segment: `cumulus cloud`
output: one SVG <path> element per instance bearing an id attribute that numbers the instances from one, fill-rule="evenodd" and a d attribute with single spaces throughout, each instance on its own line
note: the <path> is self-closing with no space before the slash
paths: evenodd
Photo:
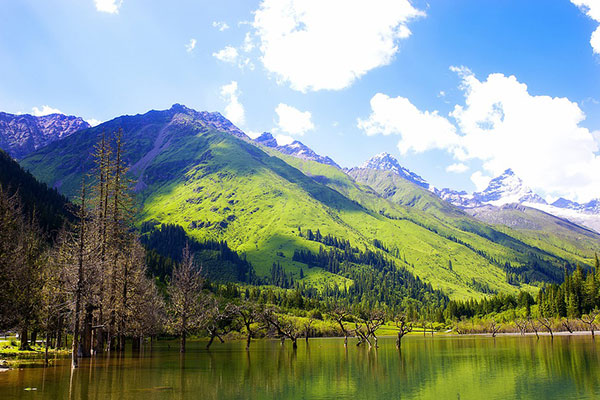
<path id="1" fill-rule="evenodd" d="M 595 155 L 598 150 L 598 145 L 590 131 L 580 125 L 586 116 L 578 105 L 566 98 L 530 94 L 526 85 L 518 81 L 516 77 L 493 73 L 484 81 L 479 81 L 469 70 L 461 69 L 462 85 L 465 95 L 465 105 L 456 105 L 452 113 L 462 133 L 461 142 L 462 153 L 457 155 L 459 159 L 483 159 L 485 170 L 497 176 L 507 168 L 512 168 L 527 184 L 544 192 L 582 200 L 600 196 L 600 157 Z"/>
<path id="2" fill-rule="evenodd" d="M 437 112 L 421 111 L 410 102 L 407 98 L 401 97 L 392 98 L 382 93 L 378 93 L 370 100 L 371 114 L 367 120 L 358 119 L 358 127 L 368 135 L 382 134 L 386 135 L 395 134 L 401 137 L 398 147 L 402 154 L 412 151 L 418 153 L 437 148 L 452 150 L 457 146 L 459 139 L 455 126 Z"/>
<path id="3" fill-rule="evenodd" d="M 296 140 L 292 137 L 287 135 L 276 135 L 275 138 L 279 146 L 284 146 L 292 143 Z"/>
<path id="4" fill-rule="evenodd" d="M 446 167 L 446 172 L 461 173 L 466 172 L 469 168 L 468 166 L 463 163 L 455 163 Z"/>
<path id="5" fill-rule="evenodd" d="M 223 62 L 230 63 L 234 64 L 237 60 L 239 54 L 237 49 L 231 46 L 226 46 L 226 47 L 217 52 L 213 53 L 212 56 Z"/>
<path id="6" fill-rule="evenodd" d="M 300 111 L 294 107 L 281 103 L 276 107 L 275 111 L 278 117 L 277 126 L 278 131 L 292 135 L 296 135 L 303 136 L 306 132 L 314 129 L 314 125 L 312 121 L 312 116 L 310 112 L 306 111 Z"/>
<path id="7" fill-rule="evenodd" d="M 230 83 L 221 87 L 221 97 L 227 104 L 224 110 L 224 116 L 231 121 L 234 125 L 240 125 L 244 124 L 245 120 L 245 111 L 244 106 L 240 103 L 239 98 L 241 94 L 238 88 L 238 85 L 236 81 L 231 81 Z"/>
<path id="8" fill-rule="evenodd" d="M 570 0 L 575 5 L 590 18 L 597 22 L 600 22 L 600 1 L 596 0 Z M 592 34 L 590 41 L 593 50 L 595 54 L 600 54 L 600 27 L 599 25 Z"/>
<path id="9" fill-rule="evenodd" d="M 54 108 L 47 105 L 43 105 L 41 108 L 35 107 L 32 108 L 32 115 L 37 116 L 43 116 L 53 114 L 64 114 L 58 109 Z"/>
<path id="10" fill-rule="evenodd" d="M 97 11 L 104 12 L 112 14 L 117 14 L 122 4 L 122 0 L 94 0 L 94 1 Z"/>
<path id="11" fill-rule="evenodd" d="M 465 97 L 464 104 L 455 106 L 450 115 L 456 124 L 435 112 L 421 111 L 403 97 L 392 98 L 380 93 L 371 98 L 371 114 L 367 120 L 358 120 L 358 126 L 368 134 L 396 134 L 401 137 L 398 146 L 402 153 L 410 151 L 417 153 L 433 149 L 445 149 L 457 160 L 457 164 L 447 168 L 448 172 L 458 172 L 466 160 L 479 160 L 483 162 L 481 171 L 473 172 L 471 179 L 479 189 L 486 186 L 490 176 L 497 176 L 510 167 L 529 186 L 545 195 L 565 197 L 580 201 L 586 201 L 600 196 L 600 145 L 597 131 L 592 132 L 581 125 L 586 116 L 577 104 L 566 98 L 530 94 L 526 84 L 519 82 L 515 76 L 507 76 L 497 73 L 489 75 L 485 81 L 481 81 L 466 67 L 452 67 L 461 77 L 460 87 Z"/>
<path id="12" fill-rule="evenodd" d="M 489 182 L 491 181 L 492 177 L 484 175 L 481 171 L 475 171 L 471 176 L 471 180 L 474 184 L 475 186 L 477 191 L 481 191 L 485 190 L 488 186 Z"/>
<path id="13" fill-rule="evenodd" d="M 190 53 L 194 50 L 197 43 L 197 41 L 195 38 L 191 38 L 189 42 L 185 45 L 186 52 Z"/>
<path id="14" fill-rule="evenodd" d="M 219 21 L 213 21 L 212 24 L 212 26 L 222 32 L 228 29 L 229 29 L 229 25 L 227 23 Z"/>
<path id="15" fill-rule="evenodd" d="M 262 62 L 267 70 L 275 74 L 279 81 L 288 83 L 293 89 L 301 91 L 338 90 L 348 87 L 357 79 L 373 69 L 390 63 L 398 50 L 398 42 L 412 34 L 406 24 L 425 13 L 412 6 L 409 0 L 373 0 L 368 2 L 357 0 L 263 0 L 254 14 L 253 28 L 258 39 Z"/>

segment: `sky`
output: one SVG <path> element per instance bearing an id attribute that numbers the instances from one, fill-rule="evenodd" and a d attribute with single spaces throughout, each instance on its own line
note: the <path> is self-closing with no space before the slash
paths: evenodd
<path id="1" fill-rule="evenodd" d="M 0 0 L 0 111 L 40 115 L 56 112 L 80 116 L 94 124 L 122 115 L 168 108 L 176 102 L 198 110 L 219 111 L 252 137 L 269 130 L 282 144 L 297 139 L 346 168 L 358 165 L 379 152 L 387 152 L 435 186 L 469 191 L 483 190 L 491 178 L 510 168 L 537 192 L 551 200 L 560 196 L 584 202 L 600 196 L 600 0 L 411 0 L 227 0 L 215 1 L 193 0 Z"/>

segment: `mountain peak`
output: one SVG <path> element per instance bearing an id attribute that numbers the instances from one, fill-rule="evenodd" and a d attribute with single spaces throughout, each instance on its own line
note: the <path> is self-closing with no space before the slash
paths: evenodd
<path id="1" fill-rule="evenodd" d="M 319 163 L 333 166 L 340 168 L 338 164 L 329 157 L 319 155 L 310 148 L 299 141 L 295 140 L 291 143 L 284 145 L 279 145 L 277 141 L 270 132 L 265 132 L 253 140 L 254 142 L 263 146 L 276 149 L 283 154 L 289 155 L 297 158 L 319 162 Z"/>
<path id="2" fill-rule="evenodd" d="M 392 172 L 413 183 L 429 190 L 431 188 L 430 184 L 421 177 L 413 172 L 401 166 L 397 159 L 387 152 L 383 152 L 374 156 L 370 159 L 364 162 L 359 168 L 366 169 L 371 169 Z"/>
<path id="3" fill-rule="evenodd" d="M 267 132 L 263 132 L 261 135 L 254 139 L 255 142 L 264 146 L 274 148 L 278 147 L 278 143 L 271 133 Z"/>
<path id="4" fill-rule="evenodd" d="M 17 159 L 23 158 L 34 151 L 49 144 L 54 141 L 70 135 L 79 130 L 89 128 L 90 124 L 82 119 L 81 117 L 69 116 L 58 113 L 42 116 L 35 116 L 28 114 L 12 114 L 0 112 L 0 148 L 4 149 L 13 157 Z"/>
<path id="5" fill-rule="evenodd" d="M 487 188 L 484 191 L 473 194 L 474 198 L 480 202 L 499 206 L 512 203 L 531 203 L 546 204 L 545 200 L 533 192 L 514 172 L 510 167 L 500 175 L 490 181 Z"/>

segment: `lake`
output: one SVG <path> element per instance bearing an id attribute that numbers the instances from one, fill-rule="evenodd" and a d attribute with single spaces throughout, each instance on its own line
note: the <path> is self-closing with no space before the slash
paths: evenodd
<path id="1" fill-rule="evenodd" d="M 356 348 L 352 339 L 346 351 L 342 339 L 311 339 L 308 345 L 302 340 L 295 352 L 288 341 L 283 348 L 276 340 L 253 341 L 250 352 L 245 351 L 243 342 L 215 344 L 209 353 L 200 342 L 190 342 L 188 352 L 181 358 L 176 342 L 160 342 L 139 355 L 128 353 L 123 357 L 101 358 L 82 361 L 80 368 L 71 375 L 69 360 L 57 360 L 51 367 L 28 367 L 0 373 L 0 399 L 192 399 L 496 399 L 591 399 L 600 397 L 600 373 L 599 340 L 593 341 L 590 336 L 556 336 L 553 341 L 548 337 L 501 336 L 494 338 L 484 336 L 438 337 L 409 336 L 404 338 L 401 353 L 396 349 L 394 338 L 381 338 L 379 349 Z"/>

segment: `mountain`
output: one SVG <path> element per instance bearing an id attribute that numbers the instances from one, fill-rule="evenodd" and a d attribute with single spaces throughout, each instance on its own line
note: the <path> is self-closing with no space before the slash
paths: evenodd
<path id="1" fill-rule="evenodd" d="M 600 232 L 600 200 L 596 199 L 584 204 L 580 204 L 566 199 L 561 198 L 550 204 L 526 186 L 523 182 L 510 168 L 503 173 L 490 181 L 487 188 L 481 192 L 476 192 L 470 195 L 463 191 L 459 192 L 449 189 L 433 190 L 439 197 L 448 202 L 463 209 L 482 208 L 473 212 L 467 211 L 472 215 L 482 219 L 485 214 L 484 221 L 495 220 L 502 220 L 506 215 L 502 206 L 513 204 L 525 206 L 539 210 L 578 225 Z M 494 209 L 500 214 L 494 218 L 490 217 Z M 496 209 L 488 207 L 490 205 L 500 207 Z"/>
<path id="2" fill-rule="evenodd" d="M 430 189 L 432 187 L 423 178 L 409 170 L 401 166 L 397 160 L 387 152 L 378 154 L 368 160 L 359 167 L 361 169 L 371 169 L 391 172 L 413 183 L 426 189 Z"/>
<path id="3" fill-rule="evenodd" d="M 65 223 L 74 219 L 72 204 L 68 202 L 67 198 L 60 194 L 54 189 L 50 189 L 47 185 L 36 180 L 31 174 L 27 172 L 3 150 L 0 150 L 0 188 L 11 196 L 16 195 L 21 203 L 24 214 L 28 216 L 34 213 L 38 224 L 46 234 L 52 237 L 62 228 Z"/>
<path id="4" fill-rule="evenodd" d="M 330 157 L 319 155 L 301 142 L 296 140 L 289 144 L 280 146 L 275 138 L 269 132 L 265 132 L 255 139 L 254 142 L 266 147 L 273 148 L 284 154 L 306 160 L 314 161 L 320 163 L 333 166 L 340 168 Z"/>
<path id="5" fill-rule="evenodd" d="M 38 117 L 27 114 L 23 114 L 17 115 L 0 112 L 0 147 L 15 159 L 20 159 L 26 156 L 32 152 L 54 141 L 72 134 L 77 131 L 90 127 L 90 125 L 80 117 L 68 116 L 61 114 L 52 114 Z"/>
<path id="6" fill-rule="evenodd" d="M 538 283 L 561 281 L 564 265 L 591 265 L 595 251 L 600 251 L 600 236 L 590 233 L 572 239 L 565 227 L 564 239 L 551 232 L 544 237 L 538 232 L 518 231 L 481 222 L 437 197 L 434 193 L 390 170 L 362 168 L 346 173 L 338 167 L 283 153 L 267 134 L 257 141 L 252 141 L 218 114 L 195 111 L 176 104 L 171 109 L 115 118 L 96 127 L 80 131 L 38 150 L 23 160 L 22 165 L 38 178 L 71 197 L 76 194 L 83 175 L 94 167 L 91 151 L 102 135 L 122 129 L 125 146 L 123 159 L 129 165 L 139 211 L 135 217 L 138 226 L 155 227 L 163 223 L 182 226 L 188 235 L 199 241 L 226 241 L 229 247 L 248 258 L 260 279 L 284 272 L 286 276 L 318 290 L 352 290 L 353 296 L 362 296 L 375 291 L 387 301 L 407 293 L 414 299 L 437 298 L 436 288 L 453 298 L 480 297 L 487 293 L 533 291 Z"/>
<path id="7" fill-rule="evenodd" d="M 507 169 L 500 175 L 490 181 L 486 189 L 482 192 L 477 192 L 473 194 L 473 198 L 477 201 L 483 204 L 490 204 L 498 206 L 514 203 L 531 203 L 548 204 L 540 196 L 536 194 L 528 187 L 522 181 L 511 169 Z"/>

